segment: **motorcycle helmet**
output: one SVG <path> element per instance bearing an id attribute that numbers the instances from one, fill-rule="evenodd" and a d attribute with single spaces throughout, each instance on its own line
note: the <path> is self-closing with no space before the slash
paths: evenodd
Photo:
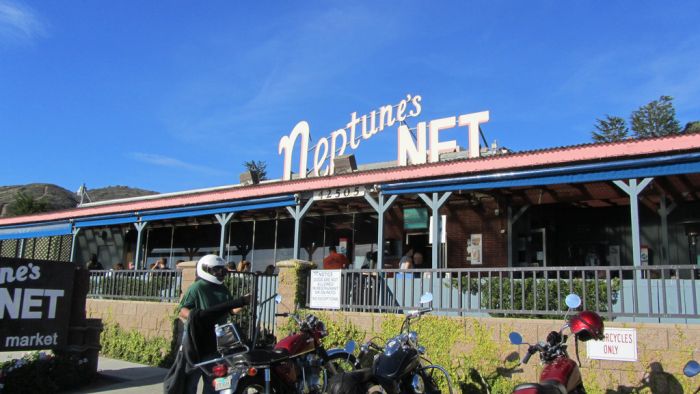
<path id="1" fill-rule="evenodd" d="M 227 272 L 226 267 L 226 260 L 216 255 L 210 254 L 204 256 L 198 260 L 197 267 L 197 275 L 202 279 L 215 284 L 222 284 Z"/>
<path id="2" fill-rule="evenodd" d="M 591 339 L 600 340 L 604 339 L 604 325 L 602 319 L 597 313 L 589 311 L 583 311 L 570 319 L 569 326 L 572 332 L 576 337 L 578 339 L 585 342 Z"/>

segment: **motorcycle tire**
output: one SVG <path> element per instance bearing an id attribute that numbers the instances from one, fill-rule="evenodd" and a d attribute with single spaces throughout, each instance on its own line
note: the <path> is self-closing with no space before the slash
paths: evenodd
<path id="1" fill-rule="evenodd" d="M 351 371 L 356 370 L 357 361 L 354 355 L 343 352 L 334 354 L 328 357 L 327 363 L 333 363 L 337 373 Z M 331 372 L 325 364 L 323 369 L 329 372 Z M 339 371 L 338 367 L 343 368 Z"/>
<path id="2" fill-rule="evenodd" d="M 253 377 L 246 377 L 241 380 L 238 385 L 236 389 L 235 394 L 265 394 L 265 381 L 263 376 L 255 376 Z M 275 393 L 276 391 L 273 386 L 269 389 L 271 393 Z"/>

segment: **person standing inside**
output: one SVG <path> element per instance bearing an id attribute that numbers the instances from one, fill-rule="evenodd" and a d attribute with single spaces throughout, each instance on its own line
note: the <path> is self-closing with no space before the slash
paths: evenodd
<path id="1" fill-rule="evenodd" d="M 184 337 L 188 337 L 188 329 L 191 337 L 196 341 L 198 363 L 216 357 L 216 339 L 213 327 L 217 324 L 225 324 L 228 317 L 226 312 L 237 313 L 250 302 L 250 295 L 248 294 L 236 300 L 223 283 L 225 278 L 228 273 L 226 269 L 226 261 L 221 257 L 214 255 L 206 255 L 199 259 L 196 270 L 198 278 L 187 290 L 180 303 L 179 317 L 185 322 L 186 332 Z M 203 379 L 204 393 L 214 393 L 211 378 L 196 368 L 188 373 L 185 382 L 185 393 L 195 393 L 199 379 Z M 227 302 L 231 309 L 225 309 L 223 313 L 216 315 L 211 318 L 205 318 L 198 312 L 216 309 Z M 191 313 L 201 317 L 189 321 Z"/>
<path id="2" fill-rule="evenodd" d="M 92 254 L 85 267 L 89 270 L 104 270 L 104 269 L 103 265 L 99 262 L 97 260 L 97 256 L 96 254 Z"/>
<path id="3" fill-rule="evenodd" d="M 323 263 L 323 269 L 342 269 L 347 268 L 349 263 L 347 257 L 342 254 L 337 253 L 337 249 L 335 246 L 329 247 L 329 255 L 324 258 Z"/>

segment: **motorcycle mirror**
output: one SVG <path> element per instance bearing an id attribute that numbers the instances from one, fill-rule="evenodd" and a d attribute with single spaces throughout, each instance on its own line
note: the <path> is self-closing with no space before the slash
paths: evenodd
<path id="1" fill-rule="evenodd" d="M 423 304 L 429 303 L 433 301 L 433 297 L 432 293 L 428 292 L 422 295 L 420 299 L 420 303 Z"/>
<path id="2" fill-rule="evenodd" d="M 567 295 L 565 299 L 565 303 L 570 309 L 574 309 L 579 307 L 581 304 L 581 298 L 576 294 L 572 293 L 572 294 Z"/>
<path id="3" fill-rule="evenodd" d="M 523 343 L 523 340 L 522 335 L 516 332 L 511 332 L 509 335 L 509 339 L 512 345 L 519 345 Z"/>
<path id="4" fill-rule="evenodd" d="M 697 361 L 693 360 L 687 362 L 683 369 L 683 373 L 688 377 L 692 377 L 700 373 L 700 365 Z"/>
<path id="5" fill-rule="evenodd" d="M 278 294 L 277 294 L 274 299 L 276 304 L 280 304 L 282 301 L 282 296 Z"/>
<path id="6" fill-rule="evenodd" d="M 357 345 L 355 341 L 354 340 L 350 340 L 346 343 L 345 348 L 346 353 L 350 354 L 354 353 L 355 350 Z"/>

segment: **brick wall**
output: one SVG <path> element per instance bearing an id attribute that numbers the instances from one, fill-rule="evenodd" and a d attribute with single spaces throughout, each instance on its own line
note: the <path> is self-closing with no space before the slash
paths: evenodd
<path id="1" fill-rule="evenodd" d="M 170 303 L 135 301 L 105 300 L 95 299 L 88 299 L 86 306 L 87 317 L 92 318 L 101 318 L 106 323 L 114 322 L 119 324 L 119 326 L 127 330 L 135 329 L 147 337 L 159 336 L 171 340 L 173 333 L 173 322 L 175 318 L 175 310 L 178 304 Z"/>

